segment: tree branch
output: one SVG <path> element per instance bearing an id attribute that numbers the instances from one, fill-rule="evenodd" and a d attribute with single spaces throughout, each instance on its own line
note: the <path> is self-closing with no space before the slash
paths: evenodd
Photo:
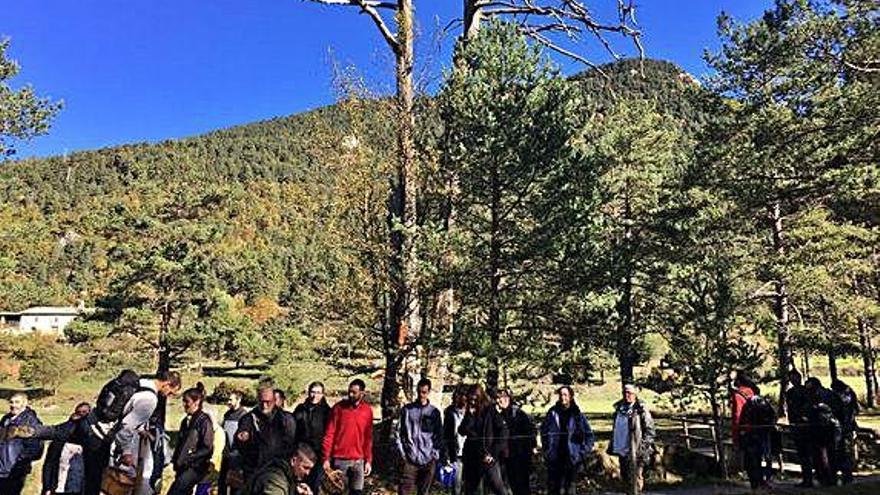
<path id="1" fill-rule="evenodd" d="M 308 1 L 325 5 L 357 7 L 361 9 L 361 13 L 367 14 L 372 20 L 390 48 L 396 54 L 399 52 L 400 48 L 396 35 L 390 30 L 378 10 L 379 9 L 387 9 L 397 12 L 397 5 L 390 2 L 384 2 L 376 0 L 306 0 Z"/>

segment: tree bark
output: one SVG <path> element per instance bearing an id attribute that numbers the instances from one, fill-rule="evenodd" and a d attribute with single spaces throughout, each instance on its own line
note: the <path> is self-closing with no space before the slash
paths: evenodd
<path id="1" fill-rule="evenodd" d="M 623 258 L 621 262 L 624 271 L 623 284 L 621 288 L 622 293 L 617 305 L 617 312 L 620 322 L 618 326 L 617 345 L 617 351 L 619 363 L 621 383 L 621 393 L 623 393 L 623 387 L 627 384 L 632 384 L 634 380 L 635 357 L 633 349 L 634 341 L 634 312 L 633 289 L 634 268 L 631 253 L 631 245 L 634 241 L 632 229 L 632 209 L 629 197 L 627 194 L 624 199 L 624 237 L 620 248 L 623 253 Z"/>
<path id="2" fill-rule="evenodd" d="M 421 329 L 420 310 L 415 278 L 415 255 L 412 234 L 415 226 L 416 208 L 414 121 L 413 52 L 413 11 L 412 0 L 398 0 L 396 17 L 397 27 L 396 43 L 393 47 L 396 67 L 396 99 L 398 158 L 393 183 L 390 191 L 389 220 L 391 252 L 390 257 L 390 273 L 392 296 L 390 320 L 391 339 L 386 339 L 386 366 L 382 397 L 382 413 L 385 420 L 396 417 L 400 406 L 401 383 L 392 384 L 388 379 L 403 380 L 418 371 L 418 359 L 412 356 L 401 356 L 400 352 L 406 352 L 419 337 Z"/>
<path id="3" fill-rule="evenodd" d="M 858 324 L 860 348 L 862 356 L 864 377 L 866 385 L 866 408 L 872 409 L 876 407 L 876 387 L 875 389 L 876 380 L 875 361 L 870 330 L 863 318 L 859 318 Z"/>
<path id="4" fill-rule="evenodd" d="M 778 364 L 777 374 L 780 382 L 778 412 L 781 416 L 785 410 L 785 393 L 788 382 L 788 374 L 789 368 L 792 363 L 789 339 L 789 308 L 787 286 L 782 273 L 776 273 L 775 294 L 773 300 L 773 310 L 776 321 L 778 356 L 777 354 Z M 778 259 L 785 257 L 784 230 L 780 201 L 775 201 L 771 208 L 771 224 L 773 248 Z"/>
<path id="5" fill-rule="evenodd" d="M 832 381 L 837 380 L 838 378 L 837 358 L 837 354 L 835 349 L 832 344 L 828 349 L 827 353 L 829 369 L 830 376 Z"/>
<path id="6" fill-rule="evenodd" d="M 490 281 L 489 294 L 490 300 L 487 326 L 490 334 L 490 367 L 487 373 L 487 387 L 491 389 L 497 388 L 500 374 L 500 360 L 499 351 L 501 332 L 500 285 L 501 285 L 500 266 L 501 249 L 499 236 L 500 232 L 500 223 L 499 219 L 501 211 L 500 186 L 497 167 L 492 169 L 491 174 L 492 198 L 491 203 L 489 270 Z"/>

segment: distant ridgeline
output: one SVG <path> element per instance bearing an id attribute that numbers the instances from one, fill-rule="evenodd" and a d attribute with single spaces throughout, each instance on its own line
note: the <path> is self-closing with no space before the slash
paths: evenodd
<path id="1" fill-rule="evenodd" d="M 250 302 L 266 297 L 285 307 L 305 307 L 317 310 L 328 303 L 324 295 L 345 293 L 346 280 L 360 276 L 352 271 L 346 258 L 353 255 L 344 242 L 351 234 L 346 219 L 352 214 L 350 205 L 339 204 L 339 167 L 322 162 L 320 150 L 345 132 L 348 116 L 335 105 L 313 111 L 212 132 L 205 135 L 153 144 L 133 144 L 43 159 L 28 159 L 0 165 L 0 310 L 13 311 L 37 305 L 67 305 L 81 300 L 90 306 L 108 294 L 112 281 L 126 270 L 131 260 L 148 256 L 162 240 L 177 239 L 181 249 L 188 249 L 186 239 L 195 239 L 217 256 L 205 267 L 227 292 Z M 638 61 L 628 60 L 602 67 L 608 79 L 591 70 L 571 78 L 583 87 L 588 105 L 607 106 L 613 97 L 637 97 L 656 101 L 657 108 L 696 126 L 700 123 L 698 82 L 672 63 L 646 60 L 642 79 Z M 364 126 L 383 136 L 364 136 L 365 140 L 390 138 L 393 134 L 387 125 L 380 129 Z M 393 152 L 393 138 L 387 152 Z"/>

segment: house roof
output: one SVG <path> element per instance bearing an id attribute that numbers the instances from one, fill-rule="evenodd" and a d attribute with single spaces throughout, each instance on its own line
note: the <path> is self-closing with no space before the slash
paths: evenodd
<path id="1" fill-rule="evenodd" d="M 54 307 L 47 306 L 43 307 L 33 307 L 25 310 L 20 313 L 22 315 L 76 315 L 81 311 L 75 307 L 70 306 L 64 307 Z"/>

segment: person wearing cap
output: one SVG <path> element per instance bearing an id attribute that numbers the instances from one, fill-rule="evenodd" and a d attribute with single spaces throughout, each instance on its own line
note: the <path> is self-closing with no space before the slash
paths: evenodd
<path id="1" fill-rule="evenodd" d="M 541 427 L 541 442 L 544 450 L 543 454 L 547 469 L 548 495 L 574 495 L 577 481 L 577 474 L 589 454 L 593 449 L 595 437 L 586 418 L 581 412 L 575 401 L 573 388 L 565 384 L 557 390 L 558 402 L 550 408 Z"/>
<path id="2" fill-rule="evenodd" d="M 609 454 L 618 456 L 620 460 L 621 478 L 627 486 L 627 493 L 632 494 L 641 493 L 644 484 L 643 467 L 650 459 L 653 453 L 655 433 L 654 423 L 650 413 L 643 403 L 638 400 L 637 391 L 634 385 L 628 384 L 624 386 L 624 398 L 613 406 L 615 410 L 611 441 L 609 445 Z"/>
<path id="3" fill-rule="evenodd" d="M 502 471 L 507 481 L 513 495 L 528 495 L 530 491 L 530 477 L 532 465 L 532 455 L 537 445 L 536 438 L 536 431 L 532 418 L 515 403 L 510 389 L 501 389 L 497 395 L 497 402 L 502 416 L 508 426 L 509 434 L 508 451 L 506 456 L 501 459 Z"/>

